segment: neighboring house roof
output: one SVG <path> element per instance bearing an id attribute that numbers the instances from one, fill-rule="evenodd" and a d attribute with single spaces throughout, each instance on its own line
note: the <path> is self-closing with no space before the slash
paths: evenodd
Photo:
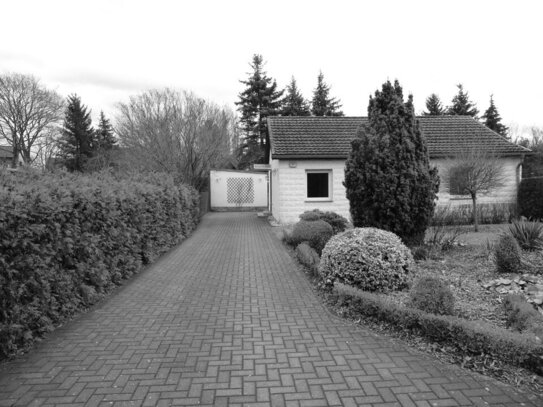
<path id="1" fill-rule="evenodd" d="M 268 127 L 270 132 L 271 152 L 273 159 L 315 158 L 346 159 L 351 149 L 350 143 L 355 137 L 359 126 L 367 123 L 367 117 L 315 117 L 275 116 L 268 118 Z M 510 142 L 481 123 L 469 116 L 450 116 L 423 116 L 417 117 L 422 131 L 426 138 L 430 158 L 448 157 L 453 156 L 463 151 L 467 148 L 483 148 L 496 154 L 504 156 L 527 154 L 530 150 Z"/>
<path id="2" fill-rule="evenodd" d="M 9 158 L 10 160 L 13 156 L 13 151 L 11 146 L 0 146 L 0 158 L 7 159 Z"/>

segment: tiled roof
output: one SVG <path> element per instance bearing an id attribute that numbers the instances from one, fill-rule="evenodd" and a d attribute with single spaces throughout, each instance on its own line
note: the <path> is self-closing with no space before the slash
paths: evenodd
<path id="1" fill-rule="evenodd" d="M 366 117 L 290 117 L 268 117 L 268 124 L 270 135 L 272 158 L 280 159 L 299 158 L 346 158 L 350 151 L 350 141 L 355 138 L 358 127 L 368 122 Z M 417 118 L 420 123 L 421 131 L 426 137 L 430 158 L 453 156 L 467 148 L 483 148 L 496 154 L 505 156 L 525 154 L 530 150 L 512 143 L 469 116 L 422 116 Z"/>
<path id="2" fill-rule="evenodd" d="M 13 156 L 13 151 L 11 146 L 0 146 L 0 158 L 12 158 Z"/>

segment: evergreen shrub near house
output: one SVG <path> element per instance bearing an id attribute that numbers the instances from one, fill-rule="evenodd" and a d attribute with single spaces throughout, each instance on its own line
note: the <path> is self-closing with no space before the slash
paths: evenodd
<path id="1" fill-rule="evenodd" d="M 355 138 L 351 143 L 351 150 L 345 166 L 345 181 L 346 195 L 350 203 L 350 212 L 354 227 L 374 227 L 395 233 L 408 245 L 419 245 L 423 243 L 426 229 L 433 213 L 439 184 L 437 169 L 430 166 L 426 140 L 415 117 L 412 96 L 404 103 L 402 89 L 397 80 L 393 85 L 388 81 L 370 99 L 368 110 L 368 124 L 360 127 Z"/>
<path id="2" fill-rule="evenodd" d="M 495 246 L 495 260 L 498 273 L 517 273 L 521 271 L 521 249 L 516 239 L 510 234 L 502 234 Z"/>
<path id="3" fill-rule="evenodd" d="M 519 214 L 527 218 L 537 220 L 543 220 L 543 176 L 538 177 L 522 179 L 519 186 L 518 197 Z"/>
<path id="4" fill-rule="evenodd" d="M 412 307 L 429 313 L 441 315 L 452 315 L 454 311 L 454 298 L 450 289 L 441 279 L 434 277 L 424 277 L 416 281 L 410 292 L 409 305 Z"/>
<path id="5" fill-rule="evenodd" d="M 326 222 L 322 220 L 306 221 L 302 220 L 296 223 L 291 234 L 288 239 L 291 245 L 296 246 L 304 241 L 320 255 L 324 247 L 328 241 L 333 235 L 333 228 Z"/>
<path id="6" fill-rule="evenodd" d="M 424 337 L 434 342 L 453 347 L 467 356 L 489 355 L 501 361 L 525 368 L 539 375 L 543 374 L 543 345 L 531 334 L 513 332 L 477 321 L 471 321 L 453 316 L 431 314 L 417 309 L 401 306 L 384 297 L 377 294 L 360 290 L 344 284 L 335 284 L 333 293 L 337 304 L 351 316 L 357 318 L 361 317 L 387 324 L 391 327 L 403 333 L 410 332 Z"/>
<path id="7" fill-rule="evenodd" d="M 304 212 L 300 215 L 300 219 L 307 221 L 322 220 L 326 222 L 331 225 L 333 229 L 333 233 L 336 234 L 343 232 L 347 228 L 348 224 L 348 220 L 344 217 L 332 211 L 328 211 L 324 212 L 318 209 L 313 210 Z"/>
<path id="8" fill-rule="evenodd" d="M 330 285 L 337 282 L 353 286 L 366 291 L 387 291 L 403 289 L 407 284 L 414 262 L 411 252 L 402 242 L 400 238 L 393 233 L 374 228 L 354 228 L 332 237 L 326 245 L 322 253 L 319 269 L 319 273 L 326 284 Z"/>
<path id="9" fill-rule="evenodd" d="M 118 179 L 110 175 L 100 173 L 90 176 L 64 173 L 58 174 L 42 174 L 24 171 L 13 173 L 2 171 L 0 175 L 0 286 L 0 359 L 23 348 L 79 309 L 89 306 L 110 289 L 189 235 L 198 221 L 198 193 L 193 189 L 183 185 L 175 185 L 169 177 L 160 175 Z"/>

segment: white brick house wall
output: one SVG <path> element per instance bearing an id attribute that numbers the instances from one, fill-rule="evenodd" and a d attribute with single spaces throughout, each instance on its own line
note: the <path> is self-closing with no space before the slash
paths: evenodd
<path id="1" fill-rule="evenodd" d="M 272 160 L 271 164 L 272 200 L 272 215 L 279 223 L 288 224 L 298 222 L 300 214 L 307 210 L 318 209 L 325 211 L 333 211 L 349 219 L 349 203 L 345 195 L 345 189 L 343 185 L 345 160 L 327 160 L 315 159 L 313 160 Z M 307 198 L 307 170 L 316 170 L 331 171 L 331 199 L 319 200 L 312 200 Z"/>
<path id="2" fill-rule="evenodd" d="M 318 159 L 308 160 L 281 160 L 273 159 L 271 163 L 271 191 L 272 215 L 280 224 L 291 224 L 297 222 L 301 213 L 308 210 L 317 209 L 333 211 L 349 219 L 349 202 L 346 197 L 345 190 L 343 185 L 345 161 L 341 160 Z M 478 197 L 480 203 L 512 203 L 516 202 L 517 191 L 520 180 L 520 171 L 521 157 L 503 157 L 503 164 L 505 179 L 504 185 L 492 193 Z M 332 190 L 330 199 L 317 201 L 307 198 L 307 170 L 331 170 Z M 446 168 L 451 162 L 441 159 L 433 159 L 430 164 L 437 165 L 441 179 L 439 198 L 437 204 L 447 206 L 471 204 L 470 197 L 457 197 L 449 195 L 446 188 L 447 181 L 446 176 Z"/>

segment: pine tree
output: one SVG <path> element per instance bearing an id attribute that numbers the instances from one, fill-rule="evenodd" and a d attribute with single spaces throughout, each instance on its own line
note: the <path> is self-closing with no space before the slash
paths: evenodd
<path id="1" fill-rule="evenodd" d="M 440 99 L 438 95 L 434 93 L 432 93 L 426 100 L 426 107 L 428 111 L 429 112 L 423 112 L 423 115 L 437 116 L 446 114 L 445 113 L 445 108 L 444 108 Z"/>
<path id="2" fill-rule="evenodd" d="M 361 227 L 376 227 L 396 233 L 408 244 L 419 244 L 423 241 L 425 230 L 433 213 L 439 180 L 436 168 L 430 168 L 426 143 L 414 114 L 412 95 L 404 104 L 402 88 L 396 80 L 393 86 L 388 80 L 382 87 L 382 91 L 376 91 L 375 97 L 370 97 L 368 112 L 368 124 L 358 129 L 357 138 L 351 142 L 351 151 L 345 167 L 345 179 L 346 195 L 350 202 L 350 211 L 354 226 Z"/>
<path id="3" fill-rule="evenodd" d="M 82 105 L 80 97 L 74 94 L 68 97 L 68 104 L 66 108 L 64 122 L 59 143 L 59 155 L 64 159 L 66 167 L 70 171 L 79 171 L 81 172 L 85 170 L 85 163 L 93 156 L 94 150 L 94 132 L 91 121 L 90 113 L 86 106 Z"/>
<path id="4" fill-rule="evenodd" d="M 103 111 L 101 111 L 98 126 L 96 130 L 94 139 L 95 141 L 95 149 L 104 151 L 111 150 L 115 146 L 117 142 L 114 136 L 112 126 L 109 120 L 104 115 Z"/>
<path id="5" fill-rule="evenodd" d="M 245 136 L 245 141 L 242 145 L 241 157 L 240 162 L 244 165 L 249 165 L 256 162 L 264 163 L 268 161 L 270 145 L 266 118 L 277 114 L 280 108 L 283 91 L 278 91 L 276 81 L 268 76 L 263 69 L 264 64 L 262 55 L 255 54 L 250 65 L 253 71 L 247 80 L 240 82 L 246 85 L 246 89 L 239 94 L 239 100 L 236 104 L 241 115 L 240 120 Z"/>
<path id="6" fill-rule="evenodd" d="M 298 88 L 294 77 L 293 76 L 290 83 L 286 89 L 286 95 L 283 99 L 280 114 L 283 116 L 308 116 L 311 114 L 308 102 L 306 100 L 301 93 Z"/>
<path id="7" fill-rule="evenodd" d="M 323 74 L 321 71 L 318 76 L 318 80 L 317 87 L 314 89 L 313 96 L 311 103 L 311 113 L 315 116 L 344 116 L 343 112 L 339 109 L 343 106 L 337 98 L 329 98 L 330 86 L 325 83 Z"/>
<path id="8" fill-rule="evenodd" d="M 464 92 L 463 85 L 458 83 L 458 94 L 453 97 L 452 101 L 452 105 L 447 109 L 447 114 L 452 115 L 465 115 L 477 118 L 479 112 L 474 103 L 469 100 L 469 96 L 468 92 Z"/>
<path id="9" fill-rule="evenodd" d="M 501 123 L 501 118 L 495 105 L 493 99 L 493 95 L 491 95 L 490 100 L 490 105 L 488 109 L 487 109 L 482 117 L 486 126 L 497 133 L 504 137 L 508 137 L 508 127 L 507 127 Z"/>

